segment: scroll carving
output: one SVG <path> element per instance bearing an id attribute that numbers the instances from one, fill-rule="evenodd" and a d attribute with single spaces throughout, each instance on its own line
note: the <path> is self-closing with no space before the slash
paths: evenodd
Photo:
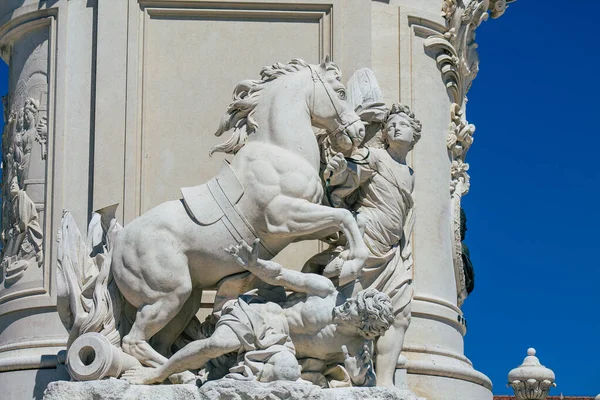
<path id="1" fill-rule="evenodd" d="M 433 52 L 439 70 L 451 101 L 449 130 L 447 140 L 448 152 L 451 162 L 450 181 L 451 206 L 453 218 L 454 248 L 453 254 L 457 286 L 458 302 L 460 306 L 467 295 L 464 266 L 462 260 L 461 229 L 460 214 L 462 197 L 468 193 L 470 187 L 469 166 L 466 162 L 466 154 L 473 142 L 475 126 L 467 122 L 466 113 L 467 94 L 479 70 L 479 60 L 475 30 L 490 17 L 497 18 L 504 13 L 511 0 L 443 0 L 441 14 L 446 23 L 446 31 L 442 34 L 433 34 L 424 41 L 425 48 Z"/>

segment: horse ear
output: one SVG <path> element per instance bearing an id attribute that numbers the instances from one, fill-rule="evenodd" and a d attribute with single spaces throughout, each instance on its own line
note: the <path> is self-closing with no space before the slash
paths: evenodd
<path id="1" fill-rule="evenodd" d="M 320 66 L 324 69 L 326 70 L 328 65 L 331 63 L 330 55 L 328 54 L 327 53 L 325 57 L 322 61 Z"/>

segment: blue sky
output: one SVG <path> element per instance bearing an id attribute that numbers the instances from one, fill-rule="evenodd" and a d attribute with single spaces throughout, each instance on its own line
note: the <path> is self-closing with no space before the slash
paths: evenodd
<path id="1" fill-rule="evenodd" d="M 466 159 L 470 165 L 471 189 L 463 203 L 468 215 L 467 239 L 476 272 L 476 289 L 463 307 L 470 328 L 465 339 L 466 354 L 476 367 L 493 379 L 495 394 L 511 393 L 505 386 L 508 371 L 522 362 L 528 347 L 536 347 L 541 363 L 555 370 L 558 387 L 551 392 L 557 394 L 594 396 L 600 392 L 600 262 L 598 258 L 600 233 L 600 173 L 598 168 L 600 85 L 598 78 L 597 5 L 591 0 L 580 0 L 576 2 L 519 0 L 499 19 L 484 22 L 477 32 L 480 54 L 480 72 L 469 94 L 468 119 L 477 126 L 474 143 Z"/>
<path id="2" fill-rule="evenodd" d="M 558 386 L 552 394 L 596 396 L 600 391 L 600 264 L 598 260 L 600 219 L 600 173 L 597 166 L 600 141 L 598 124 L 600 92 L 596 5 L 592 0 L 578 0 L 576 6 L 560 0 L 518 0 L 501 19 L 486 21 L 477 31 L 482 68 L 469 94 L 468 119 L 477 126 L 474 143 L 467 157 L 471 170 L 471 191 L 464 199 L 469 231 L 466 239 L 476 271 L 476 289 L 463 306 L 469 327 L 465 342 L 466 354 L 477 368 L 492 379 L 496 394 L 511 393 L 505 386 L 508 371 L 521 363 L 528 347 L 535 347 L 542 362 L 556 373 Z M 7 67 L 0 62 L 0 94 L 7 93 Z"/>

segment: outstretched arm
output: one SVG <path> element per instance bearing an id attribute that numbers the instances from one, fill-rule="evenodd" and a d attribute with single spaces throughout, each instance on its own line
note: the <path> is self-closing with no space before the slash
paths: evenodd
<path id="1" fill-rule="evenodd" d="M 251 248 L 245 241 L 241 240 L 237 246 L 231 246 L 226 250 L 234 257 L 239 264 L 268 284 L 282 286 L 294 291 L 322 297 L 326 297 L 335 292 L 336 290 L 333 284 L 328 278 L 315 274 L 301 272 L 287 269 L 275 262 L 263 260 L 258 258 L 258 252 L 260 239 L 256 239 Z"/>

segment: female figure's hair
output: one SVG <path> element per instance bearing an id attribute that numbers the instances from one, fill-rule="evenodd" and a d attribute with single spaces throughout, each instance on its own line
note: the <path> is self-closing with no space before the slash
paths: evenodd
<path id="1" fill-rule="evenodd" d="M 391 108 L 384 124 L 384 129 L 387 128 L 387 124 L 395 115 L 399 115 L 405 118 L 410 124 L 413 129 L 413 140 L 410 146 L 409 151 L 413 148 L 419 140 L 421 136 L 422 124 L 419 120 L 416 119 L 414 114 L 408 106 L 397 103 L 394 103 Z"/>

